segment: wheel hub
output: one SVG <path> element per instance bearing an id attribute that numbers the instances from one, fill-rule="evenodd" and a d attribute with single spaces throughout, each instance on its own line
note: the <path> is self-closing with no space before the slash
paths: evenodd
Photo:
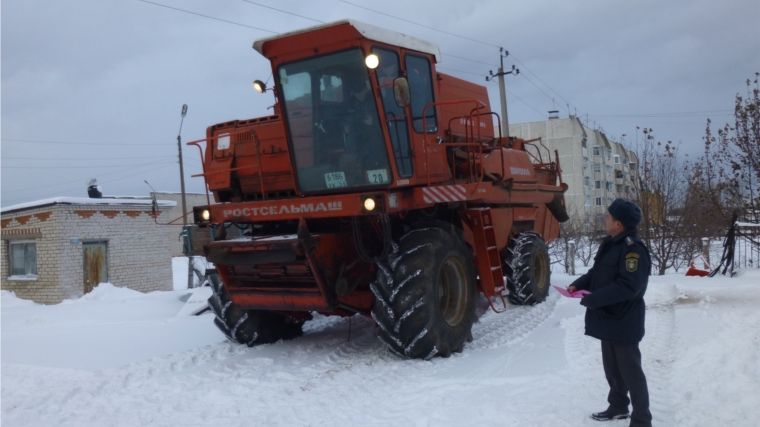
<path id="1" fill-rule="evenodd" d="M 458 325 L 463 319 L 466 312 L 467 302 L 468 297 L 467 288 L 466 270 L 462 262 L 458 258 L 450 257 L 443 262 L 438 281 L 440 309 L 446 323 L 452 326 Z"/>
<path id="2" fill-rule="evenodd" d="M 548 273 L 549 265 L 545 253 L 539 251 L 536 255 L 535 262 L 535 272 L 536 286 L 540 289 L 543 294 L 548 286 Z"/>

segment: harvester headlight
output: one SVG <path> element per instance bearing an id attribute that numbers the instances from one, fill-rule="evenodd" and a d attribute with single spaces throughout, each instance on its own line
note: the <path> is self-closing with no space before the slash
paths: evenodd
<path id="1" fill-rule="evenodd" d="M 365 210 L 368 211 L 372 211 L 376 208 L 376 204 L 373 198 L 369 197 L 364 200 L 364 201 L 363 205 Z"/>
<path id="2" fill-rule="evenodd" d="M 208 206 L 194 206 L 193 209 L 193 219 L 195 224 L 202 228 L 207 226 L 210 222 L 211 218 L 210 207 Z"/>
<path id="3" fill-rule="evenodd" d="M 370 54 L 365 58 L 365 62 L 366 66 L 370 69 L 375 69 L 378 67 L 379 63 L 379 57 L 375 54 Z"/>
<path id="4" fill-rule="evenodd" d="M 266 84 L 260 80 L 255 80 L 253 83 L 253 87 L 257 92 L 262 93 L 266 91 Z"/>

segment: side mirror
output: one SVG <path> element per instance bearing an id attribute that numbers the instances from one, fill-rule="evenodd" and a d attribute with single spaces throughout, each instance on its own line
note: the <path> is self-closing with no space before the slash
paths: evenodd
<path id="1" fill-rule="evenodd" d="M 398 77 L 393 81 L 393 85 L 394 97 L 396 102 L 398 106 L 403 108 L 410 105 L 411 98 L 409 85 L 408 80 L 404 77 Z"/>

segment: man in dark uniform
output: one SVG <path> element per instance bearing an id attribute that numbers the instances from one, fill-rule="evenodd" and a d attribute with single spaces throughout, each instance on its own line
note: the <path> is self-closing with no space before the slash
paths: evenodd
<path id="1" fill-rule="evenodd" d="M 605 411 L 592 414 L 593 419 L 602 421 L 631 418 L 631 427 L 651 427 L 652 418 L 649 409 L 649 398 L 646 378 L 642 370 L 639 343 L 644 336 L 645 312 L 644 296 L 647 286 L 651 263 L 648 249 L 637 235 L 636 227 L 641 222 L 641 209 L 633 203 L 617 198 L 608 208 L 608 214 L 604 220 L 606 232 L 609 236 L 604 239 L 594 260 L 593 267 L 569 286 L 568 291 L 585 290 L 592 292 L 582 297 L 581 304 L 587 307 L 585 318 L 585 334 L 601 340 L 602 357 L 605 374 L 610 390 L 608 397 L 609 406 Z M 628 410 L 628 404 L 632 403 L 632 414 Z"/>

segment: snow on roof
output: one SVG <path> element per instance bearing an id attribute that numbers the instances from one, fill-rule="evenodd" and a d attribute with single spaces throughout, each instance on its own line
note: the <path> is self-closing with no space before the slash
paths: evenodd
<path id="1" fill-rule="evenodd" d="M 735 224 L 739 227 L 760 227 L 760 223 L 756 223 L 742 222 L 737 221 Z"/>
<path id="2" fill-rule="evenodd" d="M 154 191 L 153 194 L 165 194 L 176 195 L 180 195 L 183 193 L 180 191 Z M 198 192 L 185 192 L 186 195 L 206 195 L 206 193 Z"/>
<path id="3" fill-rule="evenodd" d="M 266 42 L 295 35 L 335 26 L 346 24 L 353 26 L 358 32 L 368 39 L 434 55 L 436 63 L 441 63 L 441 58 L 440 49 L 436 44 L 413 37 L 350 19 L 346 19 L 325 24 L 285 33 L 256 40 L 252 47 L 264 56 L 263 46 Z"/>
<path id="4" fill-rule="evenodd" d="M 140 199 L 134 198 L 92 198 L 70 197 L 57 197 L 18 204 L 2 208 L 0 212 L 4 213 L 54 204 L 100 205 L 133 205 L 152 206 L 152 200 L 144 198 Z M 157 200 L 158 206 L 171 207 L 178 205 L 175 201 Z"/>

